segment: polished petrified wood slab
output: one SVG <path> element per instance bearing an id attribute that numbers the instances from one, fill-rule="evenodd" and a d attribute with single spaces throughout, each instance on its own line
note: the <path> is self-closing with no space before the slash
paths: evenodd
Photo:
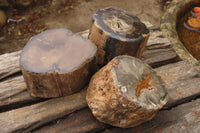
<path id="1" fill-rule="evenodd" d="M 54 30 L 48 30 L 37 35 L 31 38 L 27 44 L 22 51 L 20 59 L 20 63 L 23 75 L 29 91 L 32 96 L 37 97 L 56 97 L 68 95 L 72 94 L 78 91 L 84 87 L 89 80 L 91 75 L 95 71 L 96 57 L 96 53 L 97 49 L 95 45 L 88 40 L 77 34 L 74 34 L 70 31 L 66 29 L 56 29 Z"/>

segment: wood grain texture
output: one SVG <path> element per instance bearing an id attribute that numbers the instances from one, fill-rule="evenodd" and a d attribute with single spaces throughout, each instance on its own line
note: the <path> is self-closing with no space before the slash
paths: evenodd
<path id="1" fill-rule="evenodd" d="M 68 96 L 50 100 L 29 106 L 6 112 L 0 114 L 0 123 L 1 131 L 2 133 L 15 132 L 21 132 L 19 133 L 31 131 L 30 130 L 42 125 L 58 118 L 60 118 L 68 114 L 87 106 L 86 100 L 85 99 L 86 95 L 86 90 L 84 90 L 79 93 Z"/>
<path id="2" fill-rule="evenodd" d="M 16 51 L 18 52 L 9 53 L 1 55 L 0 56 L 0 79 L 2 79 L 8 76 L 18 72 L 20 71 L 19 64 L 19 58 L 21 51 Z"/>
<path id="3" fill-rule="evenodd" d="M 45 100 L 40 98 L 35 98 L 31 97 L 29 93 L 27 91 L 26 86 L 24 80 L 22 76 L 18 76 L 4 81 L 2 82 L 0 82 L 0 111 L 4 110 L 5 109 L 13 107 L 13 108 L 16 107 L 24 106 L 24 104 L 30 103 L 34 103 L 38 101 Z"/>
<path id="4" fill-rule="evenodd" d="M 32 132 L 35 133 L 70 133 L 76 133 L 95 132 L 100 131 L 106 128 L 107 127 L 109 127 L 110 126 L 99 122 L 98 121 L 92 114 L 89 108 L 86 108 L 77 112 L 75 112 L 71 114 L 64 119 L 56 121 L 56 125 L 55 123 L 49 126 L 50 125 L 41 128 L 41 129 Z"/>

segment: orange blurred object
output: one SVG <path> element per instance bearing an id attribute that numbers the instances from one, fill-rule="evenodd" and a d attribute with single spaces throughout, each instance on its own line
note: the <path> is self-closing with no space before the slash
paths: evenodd
<path id="1" fill-rule="evenodd" d="M 196 14 L 200 14 L 200 7 L 194 7 L 193 10 L 194 13 Z"/>
<path id="2" fill-rule="evenodd" d="M 192 28 L 195 29 L 200 29 L 200 21 L 196 18 L 189 18 L 187 21 L 187 25 Z"/>

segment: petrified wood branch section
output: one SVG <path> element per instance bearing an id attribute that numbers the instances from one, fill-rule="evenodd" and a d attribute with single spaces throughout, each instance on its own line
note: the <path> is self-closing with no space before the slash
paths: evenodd
<path id="1" fill-rule="evenodd" d="M 93 114 L 99 121 L 116 126 L 124 128 L 133 127 L 138 125 L 153 118 L 158 111 L 167 101 L 167 94 L 165 90 L 162 82 L 160 78 L 150 67 L 134 57 L 124 55 L 116 57 L 112 60 L 105 66 L 96 73 L 92 78 L 90 82 L 88 87 L 86 100 Z"/>
<path id="2" fill-rule="evenodd" d="M 37 97 L 56 97 L 60 96 L 69 95 L 82 89 L 88 82 L 91 75 L 95 68 L 95 63 L 96 57 L 95 59 L 97 49 L 95 45 L 88 40 L 84 38 L 77 34 L 74 34 L 70 31 L 66 29 L 57 29 L 55 30 L 48 30 L 33 37 L 24 48 L 21 55 L 20 59 L 20 63 L 22 71 L 28 90 L 32 96 Z"/>
<path id="3" fill-rule="evenodd" d="M 143 23 L 136 17 L 120 9 L 116 8 L 105 8 L 107 9 L 97 10 L 93 15 L 93 24 L 92 24 L 88 38 L 95 44 L 97 45 L 98 49 L 98 64 L 102 66 L 116 56 L 121 55 L 129 55 L 134 56 L 140 58 L 148 39 L 149 35 L 149 31 Z"/>

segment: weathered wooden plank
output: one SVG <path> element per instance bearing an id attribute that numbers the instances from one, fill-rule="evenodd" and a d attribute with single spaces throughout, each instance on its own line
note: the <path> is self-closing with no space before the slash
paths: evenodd
<path id="1" fill-rule="evenodd" d="M 148 51 L 148 49 L 144 51 L 144 52 L 141 59 L 146 63 L 153 67 L 156 67 L 161 66 L 167 64 L 171 62 L 178 61 L 177 54 L 170 48 L 158 48 L 154 49 L 149 49 Z"/>
<path id="2" fill-rule="evenodd" d="M 64 97 L 48 100 L 44 102 L 40 102 L 40 103 L 25 107 L 10 111 L 1 113 L 0 116 L 0 128 L 2 133 L 14 132 L 18 132 L 22 133 L 23 132 L 27 132 L 34 128 L 42 125 L 55 119 L 60 118 L 68 114 L 87 106 L 86 99 L 85 101 L 86 94 L 86 90 L 84 90 L 79 93 Z"/>
<path id="3" fill-rule="evenodd" d="M 85 108 L 85 109 L 79 111 L 71 114 L 64 119 L 58 120 L 56 123 L 56 124 L 49 125 L 44 127 L 39 130 L 33 131 L 33 133 L 78 133 L 89 132 L 93 132 L 100 131 L 108 127 L 108 125 L 98 122 L 98 120 L 94 118 L 89 108 Z"/>
<path id="4" fill-rule="evenodd" d="M 24 91 L 25 89 L 26 91 L 26 87 L 22 76 L 19 76 L 14 78 L 1 82 L 0 85 L 0 105 L 2 104 L 1 102 L 5 99 L 9 98 L 10 96 L 17 95 L 19 93 Z M 10 86 L 12 83 L 12 87 Z"/>
<path id="5" fill-rule="evenodd" d="M 5 108 L 10 108 L 11 105 L 14 109 L 14 107 L 19 107 L 24 105 L 22 104 L 31 103 L 32 103 L 43 100 L 40 98 L 34 98 L 30 96 L 26 89 L 26 84 L 25 86 L 24 80 L 22 76 L 17 76 L 17 77 L 0 82 L 0 112 L 5 109 L 8 110 Z"/>
<path id="6" fill-rule="evenodd" d="M 155 118 L 137 127 L 128 129 L 124 129 L 118 128 L 108 129 L 103 132 L 106 133 L 142 133 L 140 132 L 145 133 L 199 133 L 200 131 L 200 99 L 193 101 L 179 106 L 170 110 L 161 111 Z"/>
<path id="7" fill-rule="evenodd" d="M 26 89 L 26 84 L 25 86 L 24 80 L 22 76 L 17 76 L 17 77 L 0 82 L 0 112 L 6 110 L 12 106 L 13 108 L 23 106 L 23 104 L 29 103 L 33 103 L 37 101 L 41 101 L 41 99 L 39 98 L 34 98 L 30 96 Z"/>
<path id="8" fill-rule="evenodd" d="M 180 61 L 180 62 L 167 65 L 154 69 L 157 73 L 157 74 L 161 76 L 161 77 L 165 83 L 165 86 L 168 92 L 169 96 L 169 100 L 165 108 L 170 107 L 174 105 L 191 99 L 199 95 L 200 95 L 200 88 L 199 90 L 200 82 L 200 77 L 197 76 L 199 75 L 198 71 L 191 67 L 187 61 Z"/>
<path id="9" fill-rule="evenodd" d="M 156 44 L 161 44 L 165 46 L 169 46 L 171 44 L 169 39 L 168 38 L 164 38 L 162 35 L 162 32 L 158 30 L 154 30 L 156 31 L 152 31 L 151 30 L 149 39 L 147 45 L 148 46 L 152 46 Z"/>
<path id="10" fill-rule="evenodd" d="M 0 56 L 0 79 L 2 79 L 12 74 L 16 73 L 20 71 L 19 64 L 19 58 L 21 51 L 16 51 L 18 52 L 9 53 L 1 55 Z"/>
<path id="11" fill-rule="evenodd" d="M 186 61 L 182 61 L 177 63 L 167 65 L 156 69 L 154 69 L 158 74 L 162 74 L 161 77 L 164 81 L 165 82 L 167 91 L 169 95 L 169 101 L 165 107 L 166 108 L 171 108 L 172 106 L 177 104 L 186 100 L 187 101 L 192 99 L 198 95 L 200 95 L 200 88 L 199 90 L 200 82 L 200 78 L 196 76 L 199 74 L 198 73 L 195 69 L 190 67 Z M 77 119 L 81 121 L 72 123 L 70 131 L 74 131 L 75 133 L 79 132 L 79 127 L 80 129 L 82 125 L 79 126 L 79 123 L 83 123 L 86 122 L 84 126 L 88 126 L 89 127 L 89 125 L 94 124 L 99 127 L 102 126 L 102 123 L 94 121 L 94 117 L 89 117 L 85 118 L 85 117 L 87 113 L 80 111 L 79 113 L 83 115 L 81 115 L 73 116 Z M 68 129 L 68 124 L 70 124 L 70 120 L 71 119 L 67 118 L 66 119 L 62 121 L 58 124 L 53 124 L 49 126 L 47 126 L 38 130 L 37 133 L 41 133 L 46 132 L 53 133 L 60 132 L 64 131 Z M 88 128 L 88 132 L 93 130 L 93 128 L 95 129 L 97 128 L 92 126 Z M 86 118 L 88 122 L 83 121 L 85 120 Z M 101 131 L 103 127 L 99 129 Z"/>

